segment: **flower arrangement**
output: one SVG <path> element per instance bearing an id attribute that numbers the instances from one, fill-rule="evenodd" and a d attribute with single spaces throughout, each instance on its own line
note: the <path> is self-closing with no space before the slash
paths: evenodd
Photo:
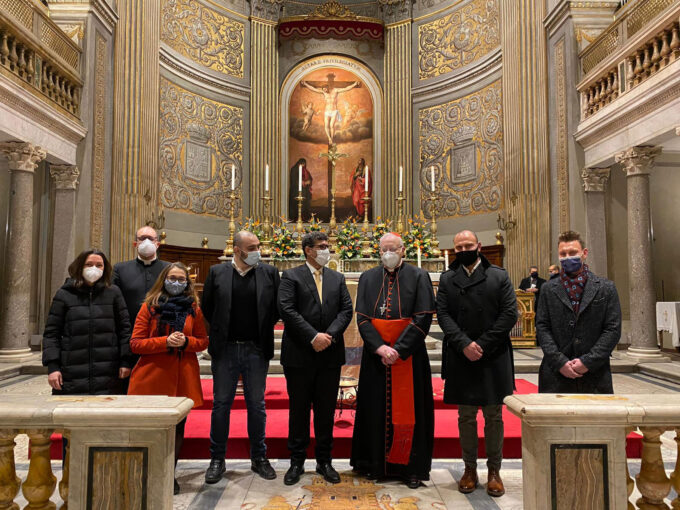
<path id="1" fill-rule="evenodd" d="M 373 230 L 372 247 L 372 253 L 374 258 L 380 258 L 380 248 L 379 243 L 382 236 L 387 233 L 392 232 L 392 221 L 388 219 L 384 221 L 381 217 L 377 217 Z"/>
<path id="2" fill-rule="evenodd" d="M 251 217 L 246 218 L 246 222 L 242 225 L 241 230 L 246 230 L 256 235 L 261 242 L 264 238 L 265 234 L 264 230 L 264 226 L 260 220 L 257 220 Z"/>
<path id="3" fill-rule="evenodd" d="M 305 234 L 316 231 L 325 231 L 325 230 L 321 224 L 321 222 L 317 219 L 313 213 L 310 222 L 304 228 L 304 230 Z"/>
<path id="4" fill-rule="evenodd" d="M 408 222 L 408 232 L 403 237 L 404 244 L 406 248 L 406 258 L 411 259 L 416 259 L 418 247 L 421 249 L 421 257 L 424 259 L 433 258 L 431 242 L 431 233 L 425 227 L 425 223 L 417 220 L 409 219 Z"/>
<path id="5" fill-rule="evenodd" d="M 271 245 L 272 247 L 272 257 L 275 259 L 282 259 L 295 257 L 295 243 L 292 232 L 285 226 L 285 223 L 273 225 L 273 233 Z"/>
<path id="6" fill-rule="evenodd" d="M 337 247 L 336 249 L 339 254 L 340 258 L 344 260 L 360 258 L 361 246 L 361 236 L 359 227 L 354 219 L 350 221 L 349 219 L 344 221 L 338 232 L 337 239 Z"/>

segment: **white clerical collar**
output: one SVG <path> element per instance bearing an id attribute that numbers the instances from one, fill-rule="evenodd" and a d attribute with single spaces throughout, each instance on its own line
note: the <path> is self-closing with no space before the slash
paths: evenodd
<path id="1" fill-rule="evenodd" d="M 472 270 L 467 270 L 469 269 L 465 266 L 462 266 L 465 271 L 466 272 L 468 277 L 470 277 L 481 263 L 481 258 L 478 258 L 477 261 L 473 267 Z"/>
<path id="2" fill-rule="evenodd" d="M 155 255 L 153 259 L 149 260 L 146 260 L 142 258 L 138 255 L 137 258 L 139 261 L 143 263 L 143 265 L 148 266 L 150 265 L 157 260 L 157 255 Z"/>
<path id="3" fill-rule="evenodd" d="M 245 270 L 241 270 L 237 265 L 233 259 L 232 259 L 231 263 L 234 268 L 239 274 L 242 278 L 243 277 L 251 270 L 256 266 L 251 266 L 247 265 L 247 267 Z"/>

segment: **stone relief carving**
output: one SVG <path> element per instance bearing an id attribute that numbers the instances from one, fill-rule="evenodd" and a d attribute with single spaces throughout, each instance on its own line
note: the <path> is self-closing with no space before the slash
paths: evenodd
<path id="1" fill-rule="evenodd" d="M 175 51 L 197 63 L 218 72 L 240 78 L 244 77 L 244 42 L 245 26 L 242 22 L 228 18 L 194 0 L 163 0 L 161 16 L 161 40 Z"/>
<path id="2" fill-rule="evenodd" d="M 382 17 L 385 23 L 394 23 L 410 19 L 412 15 L 412 6 L 413 2 L 410 0 L 377 0 L 381 7 Z"/>
<path id="3" fill-rule="evenodd" d="M 106 135 L 107 107 L 107 89 L 108 43 L 98 31 L 95 40 L 95 47 L 96 61 L 95 65 L 93 117 L 94 121 L 92 129 L 93 142 L 91 176 L 90 223 L 90 245 L 103 247 L 105 229 L 104 224 L 105 216 L 104 211 L 105 193 L 109 190 L 105 190 L 106 156 L 107 139 Z"/>
<path id="4" fill-rule="evenodd" d="M 481 90 L 445 104 L 422 109 L 419 113 L 420 181 L 422 210 L 429 216 L 434 205 L 438 217 L 446 218 L 493 212 L 501 209 L 503 192 L 503 170 L 501 81 L 499 80 Z M 437 185 L 436 198 L 433 205 L 430 193 L 430 169 L 435 168 Z"/>
<path id="5" fill-rule="evenodd" d="M 284 4 L 284 0 L 251 0 L 251 10 L 252 16 L 258 18 L 266 20 L 274 21 L 278 20 Z"/>
<path id="6" fill-rule="evenodd" d="M 478 60 L 500 45 L 499 12 L 499 5 L 498 0 L 475 0 L 445 16 L 418 27 L 419 75 L 420 80 L 432 78 L 451 72 Z"/>
<path id="7" fill-rule="evenodd" d="M 233 164 L 236 170 L 236 187 L 240 186 L 242 178 L 243 138 L 244 112 L 242 108 L 216 102 L 188 91 L 162 78 L 160 100 L 160 147 L 159 151 L 161 178 L 161 203 L 166 208 L 195 213 L 228 217 L 231 204 L 227 193 L 231 188 L 231 169 Z M 240 199 L 237 201 L 235 214 L 239 215 Z"/>

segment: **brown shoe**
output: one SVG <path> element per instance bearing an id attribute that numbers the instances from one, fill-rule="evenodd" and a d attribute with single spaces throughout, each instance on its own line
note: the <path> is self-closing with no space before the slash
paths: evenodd
<path id="1" fill-rule="evenodd" d="M 488 475 L 487 492 L 490 496 L 495 497 L 499 497 L 505 494 L 503 482 L 499 474 L 498 470 L 489 468 Z"/>
<path id="2" fill-rule="evenodd" d="M 477 488 L 478 484 L 478 477 L 476 469 L 471 467 L 466 466 L 464 473 L 458 485 L 458 490 L 462 493 L 467 494 L 473 492 Z"/>

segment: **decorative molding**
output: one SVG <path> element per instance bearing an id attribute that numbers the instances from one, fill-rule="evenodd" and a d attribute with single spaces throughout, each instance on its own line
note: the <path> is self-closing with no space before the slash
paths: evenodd
<path id="1" fill-rule="evenodd" d="M 234 164 L 237 174 L 236 183 L 240 188 L 243 177 L 243 143 L 244 109 L 206 99 L 161 77 L 159 134 L 160 142 L 159 152 L 161 181 L 160 197 L 162 206 L 168 209 L 227 217 L 230 211 L 231 204 L 227 194 L 231 181 L 231 168 Z M 236 215 L 240 215 L 240 204 L 237 204 Z"/>
<path id="2" fill-rule="evenodd" d="M 33 173 L 40 162 L 46 158 L 46 151 L 30 143 L 24 142 L 4 142 L 0 144 L 0 153 L 4 154 L 8 159 L 8 168 L 10 172 L 19 171 Z"/>
<path id="3" fill-rule="evenodd" d="M 324 3 L 318 6 L 305 17 L 308 19 L 356 19 L 359 17 L 347 7 L 339 3 L 335 0 L 326 0 Z"/>
<path id="4" fill-rule="evenodd" d="M 284 4 L 284 0 L 251 0 L 251 14 L 252 18 L 259 20 L 262 22 L 278 22 Z"/>
<path id="5" fill-rule="evenodd" d="M 501 81 L 499 80 L 486 87 L 466 96 L 444 104 L 419 110 L 419 127 L 420 165 L 419 174 L 421 209 L 429 212 L 432 208 L 430 197 L 430 169 L 433 165 L 436 173 L 437 199 L 434 205 L 438 218 L 452 218 L 498 211 L 503 207 L 503 125 Z"/>
<path id="6" fill-rule="evenodd" d="M 561 38 L 556 44 L 554 50 L 555 82 L 555 96 L 557 117 L 556 121 L 557 129 L 556 144 L 557 148 L 556 165 L 557 194 L 559 217 L 558 221 L 560 231 L 566 231 L 570 229 L 569 170 L 568 136 L 567 101 L 566 78 L 565 38 Z"/>
<path id="7" fill-rule="evenodd" d="M 78 186 L 78 181 L 80 174 L 78 167 L 74 165 L 50 165 L 50 176 L 55 180 L 55 188 L 58 190 L 76 190 Z"/>
<path id="8" fill-rule="evenodd" d="M 104 215 L 105 193 L 104 178 L 106 170 L 106 101 L 106 89 L 108 53 L 107 40 L 97 31 L 95 38 L 95 74 L 93 92 L 94 96 L 93 109 L 92 146 L 91 189 L 90 208 L 90 246 L 102 247 L 104 240 Z"/>
<path id="9" fill-rule="evenodd" d="M 473 1 L 439 19 L 418 26 L 418 50 L 419 80 L 430 79 L 456 70 L 477 61 L 500 45 L 499 0 L 473 0 Z"/>
<path id="10" fill-rule="evenodd" d="M 610 177 L 610 167 L 604 167 L 602 168 L 584 168 L 581 174 L 583 188 L 586 193 L 593 192 L 604 192 Z"/>
<path id="11" fill-rule="evenodd" d="M 240 78 L 244 78 L 245 24 L 220 14 L 216 11 L 205 6 L 196 0 L 164 0 L 162 4 L 161 41 L 180 54 L 199 64 L 215 71 Z"/>
<path id="12" fill-rule="evenodd" d="M 114 30 L 119 18 L 115 8 L 110 0 L 49 0 L 49 8 L 50 16 L 60 18 L 63 14 L 64 16 L 79 17 L 73 15 L 79 15 L 83 16 L 89 13 L 93 13 L 101 22 L 109 34 L 112 34 Z"/>
<path id="13" fill-rule="evenodd" d="M 622 169 L 628 177 L 638 175 L 649 174 L 654 164 L 655 159 L 662 151 L 661 147 L 649 146 L 635 146 L 615 155 L 615 161 L 621 165 Z"/>
<path id="14" fill-rule="evenodd" d="M 385 23 L 390 25 L 401 22 L 410 21 L 412 16 L 413 4 L 413 0 L 378 0 L 378 4 L 380 5 L 382 17 Z"/>

